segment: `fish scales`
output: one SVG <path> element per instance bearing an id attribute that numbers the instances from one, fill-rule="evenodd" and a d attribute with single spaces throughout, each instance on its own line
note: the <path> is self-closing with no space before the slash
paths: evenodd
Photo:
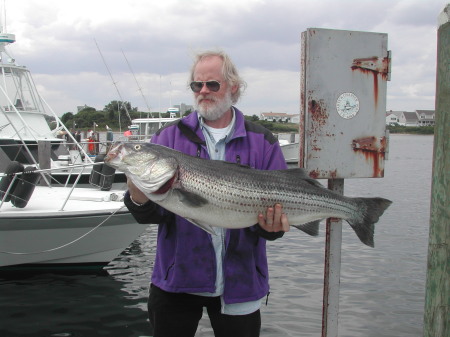
<path id="1" fill-rule="evenodd" d="M 253 178 L 250 182 L 239 178 L 243 178 L 233 172 L 228 172 L 220 174 L 205 172 L 198 173 L 198 177 L 195 178 L 188 173 L 184 174 L 187 169 L 183 169 L 180 178 L 186 188 L 202 195 L 209 195 L 209 202 L 215 207 L 228 210 L 236 210 L 240 212 L 245 212 L 254 215 L 277 202 L 281 202 L 284 206 L 285 212 L 289 213 L 289 209 L 298 211 L 299 207 L 295 207 L 295 204 L 301 205 L 301 203 L 295 201 L 294 197 L 298 193 L 289 193 L 276 190 L 272 182 L 260 183 Z M 314 198 L 306 198 L 306 207 L 308 208 L 314 205 Z M 196 182 L 200 182 L 204 181 L 196 186 Z M 266 191 L 270 191 L 268 195 Z M 280 183 L 285 183 L 281 180 Z M 283 187 L 288 188 L 285 186 L 278 186 Z"/>
<path id="2" fill-rule="evenodd" d="M 341 195 L 327 189 L 315 180 L 307 176 L 303 169 L 294 169 L 274 171 L 256 170 L 241 165 L 193 157 L 163 146 L 147 143 L 122 143 L 115 144 L 105 159 L 106 164 L 123 171 L 146 196 L 166 209 L 186 218 L 194 224 L 212 233 L 210 226 L 233 228 L 249 227 L 257 223 L 257 215 L 277 203 L 281 203 L 291 225 L 311 235 L 317 235 L 319 221 L 329 217 L 345 219 L 352 227 L 362 242 L 373 247 L 374 224 L 392 202 L 383 198 L 352 198 Z"/>
<path id="3" fill-rule="evenodd" d="M 314 199 L 314 195 L 302 194 L 298 187 L 289 182 L 284 179 L 275 179 L 275 181 L 270 180 L 266 172 L 272 171 L 262 171 L 252 172 L 253 176 L 249 179 L 244 180 L 245 178 L 240 170 L 229 169 L 216 175 L 217 171 L 207 172 L 210 168 L 205 165 L 206 173 L 203 169 L 200 180 L 212 177 L 213 185 L 218 187 L 216 192 L 219 194 L 214 193 L 215 187 L 209 187 L 205 186 L 205 189 L 195 189 L 195 193 L 206 194 L 210 196 L 209 202 L 220 208 L 233 209 L 237 206 L 239 211 L 245 211 L 254 215 L 277 202 L 282 203 L 286 214 L 290 217 L 289 210 L 298 211 L 298 210 L 305 211 L 310 210 L 315 207 L 319 207 L 323 206 L 318 197 Z M 185 176 L 181 175 L 180 179 L 189 191 L 191 186 L 187 184 L 191 181 L 189 175 Z M 230 203 L 232 207 L 225 207 L 223 201 Z M 221 200 L 220 196 L 228 196 L 227 199 Z M 297 201 L 299 195 L 301 201 Z M 331 202 L 325 203 L 325 207 Z M 330 210 L 334 207 L 328 207 Z M 216 197 L 219 196 L 219 201 Z M 231 193 L 228 191 L 235 191 Z"/>

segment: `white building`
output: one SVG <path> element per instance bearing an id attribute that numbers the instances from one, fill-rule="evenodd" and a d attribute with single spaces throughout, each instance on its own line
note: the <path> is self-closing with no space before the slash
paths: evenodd
<path id="1" fill-rule="evenodd" d="M 299 114 L 276 113 L 270 112 L 263 112 L 265 113 L 261 113 L 260 118 L 262 120 L 267 121 L 291 123 L 299 123 L 300 118 Z"/>
<path id="2" fill-rule="evenodd" d="M 400 116 L 402 115 L 403 111 L 392 111 L 392 110 L 386 113 L 386 125 L 392 125 L 399 124 Z"/>
<path id="3" fill-rule="evenodd" d="M 435 111 L 433 110 L 416 110 L 416 113 L 418 117 L 418 125 L 421 126 L 431 126 L 435 124 Z"/>
<path id="4" fill-rule="evenodd" d="M 397 124 L 403 126 L 431 126 L 435 124 L 435 110 L 417 110 L 413 112 L 403 111 L 391 111 L 386 112 L 386 125 L 393 125 Z"/>

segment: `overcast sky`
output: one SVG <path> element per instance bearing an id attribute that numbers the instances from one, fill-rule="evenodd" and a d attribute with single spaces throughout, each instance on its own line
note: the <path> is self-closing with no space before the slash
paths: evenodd
<path id="1" fill-rule="evenodd" d="M 146 100 L 152 111 L 165 110 L 171 105 L 181 103 L 192 104 L 192 94 L 187 88 L 188 72 L 195 51 L 220 47 L 230 54 L 248 85 L 246 92 L 237 106 L 248 115 L 270 112 L 299 113 L 300 53 L 300 34 L 310 27 L 388 33 L 388 49 L 392 51 L 392 77 L 387 90 L 387 110 L 399 110 L 434 109 L 435 96 L 437 18 L 448 2 L 444 0 L 127 0 L 119 1 L 99 0 L 6 0 L 6 31 L 16 35 L 16 42 L 7 48 L 20 65 L 26 65 L 31 71 L 39 91 L 56 113 L 75 112 L 77 106 L 86 105 L 101 109 L 112 100 L 120 100 L 119 95 L 141 111 L 148 111 Z M 97 47 L 96 41 L 118 88 L 117 92 Z"/>

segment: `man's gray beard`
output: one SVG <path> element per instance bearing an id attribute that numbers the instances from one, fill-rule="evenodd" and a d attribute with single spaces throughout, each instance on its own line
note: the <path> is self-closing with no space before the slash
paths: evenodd
<path id="1" fill-rule="evenodd" d="M 198 101 L 206 97 L 202 95 L 198 96 L 195 102 L 195 108 L 200 115 L 206 120 L 210 121 L 214 121 L 220 119 L 224 114 L 227 111 L 231 108 L 232 104 L 231 92 L 229 90 L 225 95 L 223 99 L 217 101 L 215 97 L 208 97 L 208 99 L 213 99 L 215 104 L 206 108 L 198 104 Z"/>

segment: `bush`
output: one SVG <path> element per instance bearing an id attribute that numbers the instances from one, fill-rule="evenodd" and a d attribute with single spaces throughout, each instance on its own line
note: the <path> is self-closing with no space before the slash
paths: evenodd
<path id="1" fill-rule="evenodd" d="M 390 125 L 386 127 L 388 129 L 390 133 L 394 133 L 415 134 L 434 134 L 434 126 L 415 126 L 417 127 L 409 126 L 394 125 Z"/>

